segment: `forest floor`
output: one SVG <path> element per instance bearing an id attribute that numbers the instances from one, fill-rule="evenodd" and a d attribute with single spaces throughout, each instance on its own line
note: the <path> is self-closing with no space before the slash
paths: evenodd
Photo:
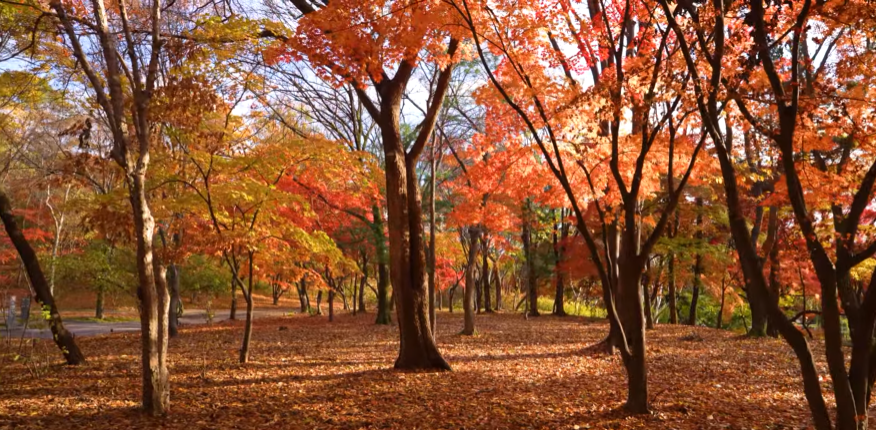
<path id="1" fill-rule="evenodd" d="M 220 428 L 335 429 L 389 428 L 412 429 L 536 428 L 541 429 L 802 429 L 810 425 L 796 360 L 790 349 L 779 339 L 746 339 L 732 333 L 704 328 L 661 326 L 649 333 L 649 387 L 653 413 L 630 417 L 621 410 L 627 383 L 620 358 L 584 349 L 604 338 L 608 325 L 577 318 L 539 317 L 526 320 L 519 314 L 481 315 L 476 321 L 479 334 L 471 338 L 456 334 L 462 326 L 461 314 L 439 313 L 438 344 L 454 371 L 439 373 L 411 373 L 390 370 L 397 353 L 397 327 L 372 325 L 374 313 L 355 316 L 342 313 L 330 324 L 325 317 L 294 316 L 255 320 L 250 364 L 237 364 L 242 321 L 184 327 L 170 345 L 171 413 L 165 418 L 150 418 L 139 414 L 139 333 L 112 334 L 79 339 L 89 363 L 78 367 L 62 366 L 52 344 L 43 339 L 25 347 L 36 362 L 50 356 L 52 364 L 37 364 L 0 357 L 0 429 L 97 429 L 158 428 L 191 430 Z M 822 357 L 820 345 L 813 345 L 817 357 Z"/>

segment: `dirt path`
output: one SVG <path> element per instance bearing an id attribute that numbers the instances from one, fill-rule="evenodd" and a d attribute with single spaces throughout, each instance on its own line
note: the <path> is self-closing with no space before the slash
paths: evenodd
<path id="1" fill-rule="evenodd" d="M 140 331 L 140 324 L 139 320 L 120 322 L 102 322 L 79 320 L 72 318 L 64 320 L 64 326 L 78 337 L 85 337 L 113 333 L 136 332 Z M 52 333 L 44 323 L 37 326 L 28 327 L 22 334 L 24 327 L 17 327 L 9 329 L 0 328 L 0 332 L 3 336 L 16 337 L 37 338 L 52 339 Z M 180 325 L 185 326 L 203 324 L 207 322 L 205 309 L 187 309 L 180 319 Z M 254 318 L 277 317 L 292 313 L 293 309 L 273 307 L 269 308 L 254 308 Z M 217 310 L 213 319 L 214 322 L 227 320 L 229 316 L 229 310 Z M 245 318 L 245 312 L 239 310 L 237 316 L 239 320 Z M 29 324 L 33 326 L 33 321 Z"/>

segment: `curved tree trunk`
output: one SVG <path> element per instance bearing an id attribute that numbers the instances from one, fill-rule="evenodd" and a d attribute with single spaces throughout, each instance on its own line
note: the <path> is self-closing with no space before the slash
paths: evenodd
<path id="1" fill-rule="evenodd" d="M 73 334 L 65 328 L 37 256 L 35 252 L 20 229 L 12 211 L 11 203 L 4 191 L 0 190 L 0 216 L 10 240 L 15 247 L 23 263 L 38 303 L 45 309 L 49 310 L 49 318 L 48 322 L 55 342 L 61 351 L 68 365 L 77 365 L 85 362 L 85 358 L 74 338 Z"/>

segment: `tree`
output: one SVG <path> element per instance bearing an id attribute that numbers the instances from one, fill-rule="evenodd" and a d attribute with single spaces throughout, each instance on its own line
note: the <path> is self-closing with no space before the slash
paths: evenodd
<path id="1" fill-rule="evenodd" d="M 654 26 L 650 6 L 628 1 L 612 5 L 620 14 L 607 14 L 600 3 L 588 2 L 589 19 L 582 19 L 575 8 L 563 2 L 552 15 L 541 12 L 549 7 L 534 3 L 532 13 L 521 14 L 518 3 L 491 5 L 464 1 L 453 4 L 469 29 L 494 91 L 493 102 L 498 119 L 513 134 L 528 133 L 567 196 L 576 218 L 577 229 L 584 238 L 598 269 L 611 325 L 608 344 L 620 348 L 628 374 L 628 410 L 635 413 L 648 412 L 646 345 L 640 282 L 645 263 L 656 241 L 660 238 L 692 172 L 695 161 L 705 139 L 678 132 L 688 118 L 679 108 L 688 79 L 673 68 L 676 50 L 667 41 L 668 31 Z M 646 175 L 646 165 L 649 172 L 665 168 L 667 199 L 649 234 L 642 240 L 641 198 L 656 189 L 653 175 Z M 601 233 L 594 234 L 587 224 L 582 204 L 587 194 L 596 204 Z M 673 165 L 683 142 L 690 159 L 679 179 Z M 576 66 L 589 71 L 594 86 L 587 92 L 573 73 Z M 581 65 L 572 64 L 569 55 L 563 53 L 558 41 L 576 44 Z M 538 52 L 547 52 L 559 73 L 547 74 Z M 601 170 L 599 164 L 587 166 L 585 155 L 608 161 L 609 171 Z M 498 67 L 491 67 L 485 53 L 485 46 L 502 59 Z M 625 114 L 632 115 L 632 133 L 620 132 Z M 568 168 L 578 167 L 583 178 L 579 183 Z M 654 158 L 654 153 L 667 154 L 665 161 Z M 580 182 L 589 193 L 575 191 Z M 516 117 L 524 124 L 506 119 L 508 115 Z M 603 251 L 595 239 L 602 236 Z M 515 28 L 540 31 L 507 31 Z"/>
<path id="2" fill-rule="evenodd" d="M 396 302 L 400 333 L 400 349 L 395 368 L 450 370 L 435 345 L 429 320 L 422 211 L 416 173 L 416 164 L 432 133 L 453 71 L 452 62 L 460 41 L 454 36 L 440 30 L 447 15 L 444 5 L 419 4 L 399 9 L 393 14 L 383 15 L 380 8 L 372 8 L 357 2 L 333 2 L 324 7 L 302 0 L 297 0 L 292 3 L 305 16 L 298 23 L 296 35 L 290 41 L 290 46 L 300 55 L 307 55 L 309 60 L 337 80 L 351 82 L 367 111 L 380 129 L 385 162 L 387 214 L 389 237 L 390 273 Z M 442 69 L 429 98 L 429 105 L 410 148 L 404 148 L 400 125 L 401 104 L 410 79 L 419 62 L 421 50 L 432 60 L 441 65 Z M 339 32 L 333 31 L 340 14 L 362 23 Z M 371 80 L 380 102 L 375 103 L 362 84 L 365 79 Z M 384 67 L 390 62 L 395 74 L 390 76 Z M 372 32 L 383 35 L 377 45 Z"/>

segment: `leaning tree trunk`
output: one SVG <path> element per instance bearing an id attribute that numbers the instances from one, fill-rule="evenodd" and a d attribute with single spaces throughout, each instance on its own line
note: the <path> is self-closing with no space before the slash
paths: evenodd
<path id="1" fill-rule="evenodd" d="M 0 190 L 0 216 L 10 240 L 16 249 L 25 267 L 38 303 L 45 309 L 49 310 L 49 325 L 52 332 L 54 341 L 61 351 L 68 365 L 77 365 L 85 362 L 85 358 L 77 344 L 72 333 L 65 328 L 37 256 L 35 252 L 20 229 L 12 211 L 11 203 L 4 191 Z"/>
<path id="2" fill-rule="evenodd" d="M 469 227 L 469 250 L 465 273 L 464 296 L 463 304 L 464 314 L 464 327 L 461 334 L 466 335 L 473 335 L 475 330 L 474 314 L 475 314 L 475 281 L 473 272 L 476 263 L 475 262 L 478 251 L 480 233 L 480 229 L 476 227 Z"/>
<path id="3" fill-rule="evenodd" d="M 174 337 L 178 335 L 178 328 L 180 297 L 180 286 L 179 269 L 177 265 L 173 264 L 173 265 L 168 266 L 167 275 L 167 280 L 170 291 L 170 302 L 168 319 L 169 331 L 169 336 Z"/>
<path id="4" fill-rule="evenodd" d="M 316 315 L 320 315 L 319 316 L 323 315 L 323 313 L 321 307 L 322 298 L 323 292 L 322 290 L 319 290 L 317 296 L 316 311 Z"/>

